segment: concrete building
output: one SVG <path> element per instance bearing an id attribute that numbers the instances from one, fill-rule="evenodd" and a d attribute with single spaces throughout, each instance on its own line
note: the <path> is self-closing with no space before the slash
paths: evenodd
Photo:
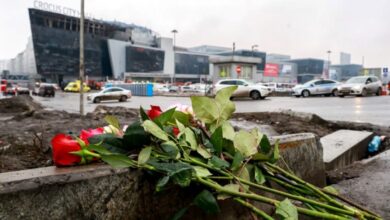
<path id="1" fill-rule="evenodd" d="M 199 46 L 188 48 L 188 51 L 198 53 L 213 55 L 211 54 L 217 54 L 219 53 L 231 51 L 232 49 L 227 47 L 223 47 L 210 45 L 202 45 L 200 46 Z"/>
<path id="2" fill-rule="evenodd" d="M 261 80 L 261 74 L 257 70 L 257 66 L 261 59 L 257 57 L 249 57 L 239 56 L 234 55 L 234 56 L 210 56 L 210 62 L 212 65 L 212 70 L 213 74 L 212 77 L 212 81 L 215 82 L 221 79 L 230 78 L 241 78 L 251 80 L 257 82 Z"/>
<path id="3" fill-rule="evenodd" d="M 279 54 L 271 53 L 266 55 L 266 59 L 268 63 L 283 62 L 290 60 L 291 60 L 291 56 L 289 55 Z"/>
<path id="4" fill-rule="evenodd" d="M 352 77 L 361 75 L 362 73 L 362 65 L 354 64 L 344 64 L 346 65 L 341 64 L 339 65 L 332 65 L 330 66 L 329 77 L 331 79 L 339 81 L 345 81 Z"/>
<path id="5" fill-rule="evenodd" d="M 320 59 L 308 58 L 304 58 L 306 59 L 296 59 L 290 60 L 287 62 L 294 63 L 297 65 L 297 82 L 300 83 L 304 83 L 313 79 L 319 78 L 323 77 L 325 61 Z"/>

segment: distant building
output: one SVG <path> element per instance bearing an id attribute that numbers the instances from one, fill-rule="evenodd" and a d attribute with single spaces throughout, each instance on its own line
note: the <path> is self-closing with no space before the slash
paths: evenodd
<path id="1" fill-rule="evenodd" d="M 241 49 L 241 50 L 222 52 L 217 54 L 217 55 L 224 56 L 236 56 L 247 57 L 251 57 L 258 58 L 259 63 L 257 63 L 257 72 L 265 71 L 264 70 L 266 61 L 266 53 L 264 52 L 257 51 L 245 50 Z"/>
<path id="2" fill-rule="evenodd" d="M 267 54 L 266 58 L 267 62 L 271 63 L 276 62 L 280 62 L 287 61 L 291 59 L 291 56 L 289 55 L 278 54 L 270 53 L 271 54 Z"/>
<path id="3" fill-rule="evenodd" d="M 227 52 L 232 50 L 231 48 L 225 47 L 216 46 L 208 45 L 202 45 L 200 46 L 199 46 L 188 48 L 188 51 L 197 53 L 210 54 L 208 55 L 217 54 L 223 52 Z"/>
<path id="4" fill-rule="evenodd" d="M 324 60 L 311 58 L 307 58 L 305 59 L 296 59 L 290 60 L 287 62 L 294 63 L 297 65 L 297 79 L 298 83 L 304 83 L 313 79 L 320 78 L 322 77 L 324 70 L 324 64 L 325 64 Z"/>
<path id="5" fill-rule="evenodd" d="M 330 72 L 329 70 L 330 75 L 329 78 L 334 80 L 341 81 L 345 81 L 352 77 L 361 75 L 362 73 L 362 65 L 354 64 L 347 64 L 343 65 L 341 64 L 339 65 L 331 65 L 330 68 Z"/>
<path id="6" fill-rule="evenodd" d="M 340 55 L 340 64 L 342 65 L 346 65 L 351 64 L 351 54 L 343 52 L 341 52 Z"/>
<path id="7" fill-rule="evenodd" d="M 267 82 L 288 83 L 297 83 L 297 64 L 290 62 L 276 61 L 272 61 L 274 62 L 267 61 L 264 72 L 262 73 L 261 82 Z"/>

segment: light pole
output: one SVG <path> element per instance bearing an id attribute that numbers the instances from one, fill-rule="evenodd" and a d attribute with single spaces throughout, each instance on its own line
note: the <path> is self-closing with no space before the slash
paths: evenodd
<path id="1" fill-rule="evenodd" d="M 251 48 L 252 54 L 252 58 L 254 55 L 254 51 L 256 47 L 257 49 L 258 45 L 256 44 L 254 45 L 252 45 Z"/>
<path id="2" fill-rule="evenodd" d="M 175 29 L 174 28 L 171 32 L 173 33 L 173 82 L 177 81 L 176 80 L 175 76 L 176 72 L 175 71 L 175 54 L 176 38 L 176 34 L 179 32 Z"/>
<path id="3" fill-rule="evenodd" d="M 80 40 L 79 38 L 80 44 L 80 58 L 79 71 L 80 77 L 79 75 L 80 87 L 80 115 L 83 116 L 84 114 L 84 90 L 83 92 L 84 86 L 83 87 L 84 79 L 84 68 L 85 70 L 84 63 L 84 0 L 81 0 L 80 17 Z"/>
<path id="4" fill-rule="evenodd" d="M 326 78 L 329 78 L 330 70 L 330 55 L 332 51 L 330 50 L 327 51 L 328 57 L 328 65 Z"/>

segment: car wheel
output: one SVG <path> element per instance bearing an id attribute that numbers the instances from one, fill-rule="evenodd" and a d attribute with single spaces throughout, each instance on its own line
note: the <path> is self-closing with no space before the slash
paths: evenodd
<path id="1" fill-rule="evenodd" d="M 95 97 L 97 98 L 94 98 L 93 103 L 100 103 L 101 99 L 99 97 Z"/>
<path id="2" fill-rule="evenodd" d="M 256 100 L 260 99 L 261 96 L 259 92 L 257 91 L 253 91 L 250 93 L 250 97 L 254 100 Z"/>
<path id="3" fill-rule="evenodd" d="M 336 97 L 338 93 L 338 90 L 336 89 L 335 88 L 332 92 L 332 96 Z"/>
<path id="4" fill-rule="evenodd" d="M 127 97 L 125 96 L 121 96 L 119 100 L 121 102 L 125 102 L 127 99 Z"/>
<path id="5" fill-rule="evenodd" d="M 363 88 L 361 95 L 363 97 L 367 96 L 367 92 L 366 88 Z"/>
<path id="6" fill-rule="evenodd" d="M 382 88 L 380 87 L 379 87 L 376 93 L 376 96 L 380 96 L 382 92 Z"/>
<path id="7" fill-rule="evenodd" d="M 343 95 L 338 95 L 338 97 L 343 98 L 345 96 Z"/>
<path id="8" fill-rule="evenodd" d="M 308 90 L 304 90 L 303 92 L 302 90 L 302 97 L 309 97 L 310 96 L 310 92 Z"/>

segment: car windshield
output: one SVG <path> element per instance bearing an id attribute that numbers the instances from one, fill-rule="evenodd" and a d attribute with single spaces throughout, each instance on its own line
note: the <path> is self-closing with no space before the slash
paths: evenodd
<path id="1" fill-rule="evenodd" d="M 252 81 L 248 80 L 244 80 L 242 81 L 249 85 L 251 85 L 256 84 Z"/>
<path id="2" fill-rule="evenodd" d="M 367 78 L 365 77 L 355 77 L 353 78 L 352 78 L 346 81 L 346 83 L 355 84 L 361 84 L 366 82 Z"/>

